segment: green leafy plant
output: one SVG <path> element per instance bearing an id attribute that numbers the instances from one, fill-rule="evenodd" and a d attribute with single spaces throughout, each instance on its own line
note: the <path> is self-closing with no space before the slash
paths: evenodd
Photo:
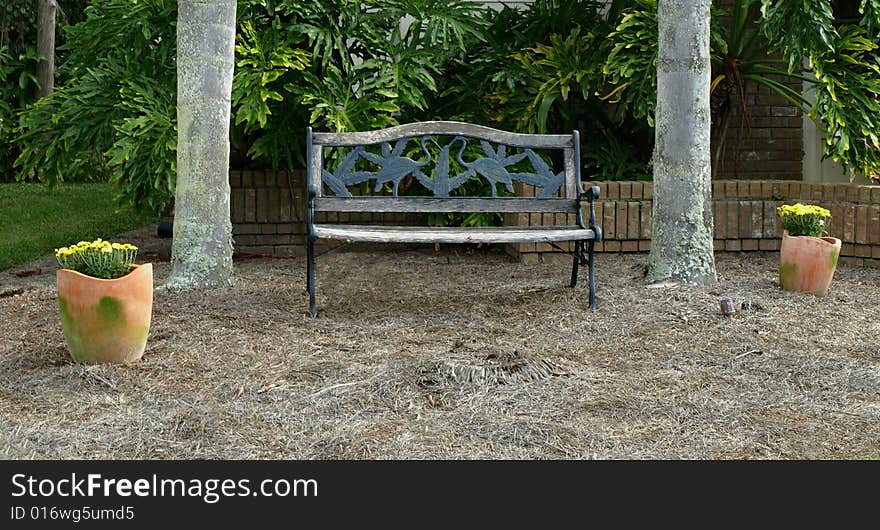
<path id="1" fill-rule="evenodd" d="M 303 167 L 305 125 L 333 131 L 364 130 L 396 124 L 403 107 L 427 108 L 426 98 L 436 87 L 434 79 L 453 49 L 464 49 L 466 40 L 479 37 L 482 8 L 464 0 L 331 0 L 239 0 L 238 11 L 237 63 L 233 86 L 232 163 L 239 166 Z M 176 2 L 172 0 L 100 0 L 86 9 L 87 19 L 65 30 L 66 40 L 56 93 L 24 110 L 15 137 L 17 179 L 37 179 L 50 185 L 65 181 L 110 179 L 118 185 L 121 200 L 159 212 L 172 198 L 175 185 L 176 137 Z M 407 15 L 415 21 L 404 30 L 398 22 Z M 8 111 L 0 109 L 5 134 Z"/>
<path id="2" fill-rule="evenodd" d="M 877 29 L 880 25 L 880 3 L 864 0 L 859 5 L 862 15 L 859 20 L 836 21 L 832 3 L 827 0 L 812 2 L 787 2 L 779 0 L 737 0 L 732 3 L 724 26 L 718 12 L 713 12 L 711 101 L 712 119 L 713 169 L 717 170 L 725 146 L 728 127 L 734 106 L 738 100 L 745 130 L 749 128 L 749 109 L 745 95 L 749 84 L 760 85 L 779 95 L 809 116 L 826 135 L 825 155 L 867 176 L 880 174 L 880 144 L 877 133 L 877 117 L 880 112 L 880 63 L 877 52 Z M 614 44 L 603 69 L 614 88 L 605 97 L 622 105 L 627 111 L 652 123 L 656 81 L 654 77 L 657 43 L 656 20 L 656 0 L 637 0 L 636 4 L 626 11 L 617 29 L 609 38 Z M 816 93 L 812 103 L 801 88 L 805 82 Z M 802 63 L 806 56 L 809 75 L 804 75 Z"/>
<path id="3" fill-rule="evenodd" d="M 169 0 L 145 0 L 135 3 L 119 0 L 109 0 L 87 7 L 85 20 L 66 29 L 66 42 L 63 49 L 65 59 L 59 66 L 59 74 L 67 81 L 22 113 L 16 143 L 22 151 L 15 162 L 18 180 L 37 179 L 50 185 L 65 181 L 113 180 L 127 203 L 159 212 L 173 195 L 176 148 L 176 72 L 174 58 L 176 51 L 176 2 Z"/>
<path id="4" fill-rule="evenodd" d="M 105 241 L 99 238 L 91 242 L 81 241 L 76 244 L 56 249 L 55 254 L 57 261 L 62 268 L 73 270 L 86 275 L 103 279 L 114 279 L 124 276 L 129 273 L 136 259 L 138 247 L 128 243 L 120 243 Z"/>
<path id="5" fill-rule="evenodd" d="M 793 205 L 782 205 L 777 207 L 777 211 L 780 216 L 783 229 L 788 231 L 789 235 L 794 236 L 806 236 L 819 237 L 827 233 L 827 226 L 830 221 L 831 215 L 829 210 L 816 205 L 806 205 L 801 203 L 797 203 Z"/>

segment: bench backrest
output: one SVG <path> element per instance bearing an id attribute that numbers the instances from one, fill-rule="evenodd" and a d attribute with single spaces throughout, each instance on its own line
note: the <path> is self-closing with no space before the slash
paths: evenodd
<path id="1" fill-rule="evenodd" d="M 467 123 L 448 121 L 431 121 L 407 124 L 375 131 L 340 133 L 313 132 L 308 128 L 308 187 L 314 199 L 314 211 L 359 212 L 577 212 L 580 187 L 580 161 L 578 131 L 565 135 L 513 133 Z M 512 190 L 515 180 L 535 187 L 535 197 L 463 197 L 450 195 L 469 179 L 475 177 L 488 181 L 494 189 Z M 417 180 L 429 195 L 398 195 L 398 185 L 408 177 Z M 391 196 L 356 195 L 351 192 L 356 186 L 379 192 L 383 188 L 391 188 Z M 326 148 L 343 148 L 335 153 L 335 168 L 325 168 Z M 553 158 L 561 159 L 562 170 L 552 167 Z M 546 155 L 557 150 L 556 157 Z"/>

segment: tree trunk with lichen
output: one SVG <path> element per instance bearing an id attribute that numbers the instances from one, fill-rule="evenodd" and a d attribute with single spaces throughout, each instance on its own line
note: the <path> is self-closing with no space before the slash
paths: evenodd
<path id="1" fill-rule="evenodd" d="M 55 22 L 57 7 L 57 0 L 40 0 L 38 10 L 37 41 L 37 53 L 42 58 L 37 67 L 37 76 L 40 85 L 38 93 L 39 99 L 52 93 L 54 88 L 55 52 Z"/>
<path id="2" fill-rule="evenodd" d="M 713 248 L 713 226 L 711 204 L 710 97 L 710 59 L 709 52 L 710 0 L 658 0 L 659 47 L 657 65 L 657 100 L 654 159 L 654 193 L 651 248 L 648 260 L 647 282 L 655 282 L 667 280 L 695 284 L 716 282 Z"/>
<path id="3" fill-rule="evenodd" d="M 233 281 L 232 250 L 232 233 L 230 217 L 229 156 L 229 134 L 232 79 L 233 75 L 236 8 L 236 0 L 178 0 L 177 49 L 177 108 L 178 126 L 177 173 L 172 250 L 172 273 L 164 286 L 175 290 L 200 289 L 231 285 Z"/>

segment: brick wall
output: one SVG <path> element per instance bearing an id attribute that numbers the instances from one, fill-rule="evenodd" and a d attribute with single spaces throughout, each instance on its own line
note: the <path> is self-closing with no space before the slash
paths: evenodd
<path id="1" fill-rule="evenodd" d="M 833 215 L 828 234 L 843 240 L 841 256 L 880 259 L 880 186 L 861 186 L 845 184 L 811 184 L 798 181 L 714 181 L 713 188 L 714 245 L 717 251 L 778 251 L 781 233 L 776 207 L 784 203 L 804 202 L 818 204 L 829 209 Z M 601 197 L 596 206 L 597 221 L 603 229 L 605 241 L 596 245 L 596 250 L 602 252 L 636 252 L 650 250 L 650 241 L 653 182 L 604 182 L 595 184 L 601 188 Z M 511 251 L 525 261 L 536 261 L 545 253 L 555 253 L 559 251 L 546 244 L 511 245 Z M 525 224 L 550 224 L 551 220 L 539 214 L 526 214 L 517 217 L 516 221 Z"/>
<path id="2" fill-rule="evenodd" d="M 303 255 L 306 230 L 304 222 L 303 197 L 305 186 L 305 172 L 275 172 L 270 170 L 246 171 L 230 171 L 231 203 L 231 214 L 235 252 L 262 254 L 281 257 Z"/>
<path id="3" fill-rule="evenodd" d="M 803 150 L 803 119 L 801 111 L 789 102 L 768 88 L 748 81 L 744 97 L 735 90 L 732 97 L 731 106 L 732 112 L 728 126 L 724 154 L 716 171 L 715 179 L 760 180 L 802 180 Z M 734 0 L 716 0 L 712 3 L 720 12 L 729 14 L 720 17 L 719 24 L 728 29 L 731 23 L 729 16 Z M 768 76 L 774 80 L 800 92 L 802 82 L 779 76 Z M 743 107 L 748 111 L 748 128 L 743 118 Z"/>
<path id="4" fill-rule="evenodd" d="M 796 181 L 720 181 L 713 181 L 714 246 L 717 251 L 778 251 L 781 233 L 775 208 L 783 203 L 808 202 L 822 205 L 832 212 L 829 234 L 843 240 L 841 256 L 880 259 L 880 186 L 861 186 L 846 184 L 813 184 Z M 304 221 L 304 172 L 234 171 L 230 173 L 233 232 L 236 251 L 282 257 L 303 255 L 306 231 Z M 654 184 L 650 182 L 600 182 L 601 197 L 596 206 L 597 218 L 606 239 L 595 248 L 601 252 L 644 252 L 650 249 L 651 215 Z M 421 223 L 425 220 L 414 215 L 361 213 L 341 214 L 319 214 L 318 221 L 333 223 Z M 505 225 L 574 224 L 574 216 L 563 214 L 506 214 Z M 544 254 L 555 254 L 560 251 L 547 244 L 509 245 L 509 252 L 527 261 L 537 260 Z M 339 243 L 321 240 L 319 244 L 326 247 Z M 561 248 L 570 249 L 570 244 L 562 243 Z"/>
<path id="5" fill-rule="evenodd" d="M 725 144 L 725 150 L 716 173 L 716 179 L 759 180 L 802 180 L 803 162 L 803 116 L 799 109 L 768 88 L 751 83 L 748 87 L 745 95 L 749 127 L 743 122 L 740 95 L 735 95 L 732 102 L 733 110 Z M 799 91 L 801 82 L 791 82 L 780 76 L 770 77 Z"/>
<path id="6" fill-rule="evenodd" d="M 236 253 L 257 254 L 278 257 L 304 256 L 307 231 L 305 224 L 305 171 L 277 172 L 269 170 L 241 171 L 231 170 L 230 175 L 231 199 L 231 212 L 234 246 Z M 414 214 L 334 213 L 316 213 L 316 221 L 322 223 L 363 224 L 416 224 L 422 221 Z M 319 240 L 317 244 L 319 251 L 339 245 L 340 241 L 328 240 Z"/>

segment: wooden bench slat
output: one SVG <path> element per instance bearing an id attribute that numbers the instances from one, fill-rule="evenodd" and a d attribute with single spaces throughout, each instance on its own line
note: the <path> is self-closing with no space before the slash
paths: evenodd
<path id="1" fill-rule="evenodd" d="M 580 203 L 575 199 L 564 199 L 560 198 L 544 199 L 510 197 L 490 199 L 486 198 L 383 197 L 365 197 L 340 198 L 328 197 L 318 197 L 315 201 L 315 211 L 364 212 L 403 212 L 422 213 L 445 212 L 481 212 L 515 213 L 532 212 L 576 213 Z"/>
<path id="2" fill-rule="evenodd" d="M 317 145 L 336 146 L 347 146 L 370 145 L 396 140 L 405 137 L 432 135 L 466 136 L 517 147 L 546 148 L 561 148 L 573 146 L 572 135 L 536 134 L 514 133 L 474 124 L 452 121 L 430 121 L 406 124 L 380 130 L 342 133 L 317 132 L 313 133 L 313 143 Z"/>
<path id="3" fill-rule="evenodd" d="M 449 243 L 517 243 L 586 240 L 595 239 L 593 230 L 567 226 L 495 227 L 478 227 L 474 228 L 358 225 L 326 224 L 315 224 L 315 232 L 318 238 L 338 239 L 367 242 Z"/>

